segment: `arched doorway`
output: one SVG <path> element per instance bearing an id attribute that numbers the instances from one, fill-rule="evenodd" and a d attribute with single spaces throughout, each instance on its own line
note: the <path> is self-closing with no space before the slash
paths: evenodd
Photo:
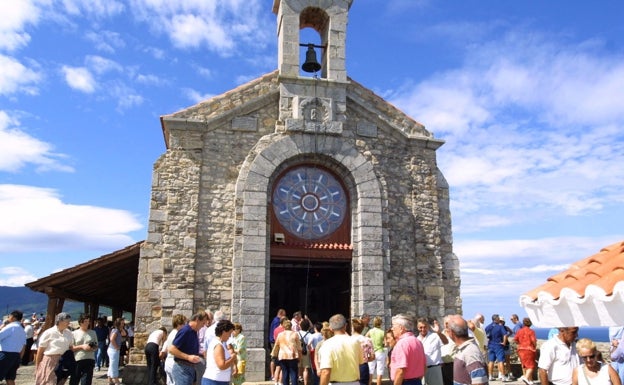
<path id="1" fill-rule="evenodd" d="M 340 177 L 331 170 L 315 163 L 295 165 L 284 170 L 276 177 L 271 196 L 271 235 L 270 296 L 269 306 L 271 315 L 279 308 L 284 308 L 290 316 L 294 311 L 303 311 L 313 322 L 327 320 L 332 314 L 340 313 L 349 316 L 351 302 L 351 269 L 352 249 L 350 236 L 351 225 L 350 199 L 346 187 Z"/>

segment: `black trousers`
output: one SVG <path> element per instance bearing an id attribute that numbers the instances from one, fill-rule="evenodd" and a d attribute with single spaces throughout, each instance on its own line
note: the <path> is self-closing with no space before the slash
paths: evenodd
<path id="1" fill-rule="evenodd" d="M 28 338 L 26 341 L 25 349 L 24 350 L 24 354 L 22 357 L 21 361 L 21 365 L 24 366 L 28 365 L 30 361 L 31 349 L 34 342 L 34 338 Z"/>
<path id="2" fill-rule="evenodd" d="M 84 359 L 76 361 L 75 371 L 71 374 L 69 384 L 72 385 L 92 385 L 93 374 L 95 363 L 95 359 Z"/>
<path id="3" fill-rule="evenodd" d="M 158 375 L 158 371 L 160 366 L 159 349 L 158 344 L 151 342 L 147 343 L 144 351 L 146 356 L 148 375 L 148 385 L 159 385 Z"/>

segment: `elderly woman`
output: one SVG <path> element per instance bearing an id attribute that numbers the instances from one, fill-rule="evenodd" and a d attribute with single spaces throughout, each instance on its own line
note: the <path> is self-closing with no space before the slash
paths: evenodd
<path id="1" fill-rule="evenodd" d="M 576 349 L 581 360 L 581 365 L 574 369 L 572 379 L 572 385 L 622 385 L 618 374 L 612 366 L 608 364 L 604 364 L 599 360 L 599 355 L 595 343 L 591 340 L 587 338 L 581 338 L 576 344 Z"/>
<path id="2" fill-rule="evenodd" d="M 38 347 L 35 362 L 36 366 L 35 381 L 36 385 L 57 385 L 57 377 L 55 371 L 62 355 L 67 351 L 73 348 L 73 334 L 68 328 L 72 317 L 68 313 L 62 312 L 55 317 L 55 325 L 42 333 L 38 340 Z"/>
<path id="3" fill-rule="evenodd" d="M 301 355 L 301 341 L 298 333 L 292 330 L 292 322 L 286 319 L 282 324 L 285 330 L 277 336 L 276 343 L 276 347 L 278 350 L 278 360 L 282 373 L 282 385 L 298 385 L 298 362 Z"/>
<path id="4" fill-rule="evenodd" d="M 533 376 L 536 366 L 536 353 L 537 341 L 535 331 L 531 329 L 532 323 L 528 316 L 523 319 L 523 326 L 518 331 L 514 337 L 514 339 L 517 345 L 517 353 L 521 363 L 523 372 L 523 376 L 519 379 L 528 385 L 533 385 Z"/>
<path id="5" fill-rule="evenodd" d="M 120 349 L 123 342 L 122 337 L 122 332 L 124 329 L 125 322 L 123 318 L 117 318 L 114 323 L 109 335 L 109 346 L 107 352 L 109 359 L 109 365 L 107 374 L 109 385 L 122 383 L 119 374 Z"/>
<path id="6" fill-rule="evenodd" d="M 215 338 L 212 338 L 205 349 L 206 369 L 202 377 L 201 385 L 229 385 L 232 377 L 232 367 L 235 367 L 237 362 L 237 353 L 233 351 L 228 350 L 226 343 L 234 330 L 234 324 L 228 320 L 220 320 L 215 327 Z"/>

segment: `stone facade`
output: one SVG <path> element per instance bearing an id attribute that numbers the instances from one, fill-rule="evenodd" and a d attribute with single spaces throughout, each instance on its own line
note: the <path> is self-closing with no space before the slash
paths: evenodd
<path id="1" fill-rule="evenodd" d="M 442 143 L 418 123 L 346 75 L 344 53 L 347 16 L 351 1 L 275 0 L 274 11 L 278 15 L 279 69 L 213 99 L 161 118 L 167 149 L 154 166 L 148 235 L 140 254 L 136 316 L 136 349 L 130 358 L 135 365 L 144 362 L 141 352 L 148 334 L 161 325 L 169 326 L 174 313 L 190 315 L 197 309 L 220 309 L 243 326 L 248 345 L 247 380 L 258 381 L 266 379 L 267 335 L 269 319 L 274 315 L 270 308 L 271 244 L 274 234 L 271 221 L 271 192 L 279 174 L 295 165 L 308 164 L 326 168 L 344 184 L 349 201 L 351 247 L 349 309 L 343 310 L 352 315 L 365 313 L 383 316 L 387 323 L 392 315 L 407 312 L 417 315 L 438 317 L 460 311 L 458 259 L 453 255 L 448 186 L 436 163 L 436 150 Z M 299 77 L 298 44 L 300 25 L 306 22 L 318 30 L 326 49 L 321 78 Z"/>

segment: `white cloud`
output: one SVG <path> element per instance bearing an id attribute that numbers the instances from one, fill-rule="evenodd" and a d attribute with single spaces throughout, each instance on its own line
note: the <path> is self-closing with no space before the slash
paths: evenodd
<path id="1" fill-rule="evenodd" d="M 87 40 L 92 42 L 97 50 L 100 51 L 111 54 L 115 53 L 117 49 L 125 47 L 126 45 L 125 41 L 122 39 L 121 35 L 117 32 L 102 30 L 97 31 L 91 31 L 86 33 L 85 37 Z"/>
<path id="2" fill-rule="evenodd" d="M 10 115 L 6 111 L 0 110 L 0 171 L 13 172 L 17 172 L 29 164 L 35 165 L 38 171 L 46 171 L 53 170 L 70 172 L 74 170 L 69 166 L 60 161 L 65 157 L 63 154 L 55 153 L 52 145 L 33 137 L 24 131 L 20 129 L 20 123 L 18 119 Z"/>
<path id="3" fill-rule="evenodd" d="M 100 75 L 111 71 L 118 72 L 123 72 L 123 67 L 118 63 L 114 61 L 100 56 L 94 55 L 90 55 L 85 58 L 85 65 L 91 69 L 97 74 Z"/>
<path id="4" fill-rule="evenodd" d="M 14 58 L 0 54 L 0 68 L 2 69 L 0 72 L 0 95 L 9 95 L 19 92 L 23 92 L 27 94 L 37 94 L 37 85 L 41 79 L 41 75 L 33 69 L 28 68 L 20 62 Z"/>
<path id="5" fill-rule="evenodd" d="M 185 96 L 190 100 L 195 103 L 198 103 L 209 99 L 215 96 L 214 94 L 206 93 L 203 94 L 196 90 L 188 88 L 187 88 L 182 89 L 182 90 Z"/>
<path id="6" fill-rule="evenodd" d="M 123 12 L 125 8 L 122 2 L 114 0 L 62 0 L 62 2 L 66 12 L 74 16 L 88 15 L 100 18 L 114 16 Z"/>
<path id="7" fill-rule="evenodd" d="M 165 33 L 176 47 L 183 49 L 205 47 L 222 56 L 229 56 L 235 53 L 238 44 L 244 43 L 261 50 L 273 38 L 268 29 L 264 27 L 268 21 L 265 2 L 258 0 L 244 1 L 222 0 L 211 1 L 195 0 L 184 0 L 173 2 L 158 0 L 131 0 L 130 7 L 137 19 L 147 22 L 154 31 Z"/>
<path id="8" fill-rule="evenodd" d="M 33 251 L 43 251 L 108 249 L 127 245 L 134 242 L 127 233 L 141 229 L 142 225 L 134 216 L 126 211 L 92 206 L 70 204 L 62 201 L 56 190 L 20 185 L 2 184 L 0 188 L 0 210 L 3 214 L 0 220 L 0 254 Z"/>
<path id="9" fill-rule="evenodd" d="M 38 24 L 41 12 L 33 0 L 21 0 L 19 1 L 0 1 L 0 15 L 3 15 L 0 19 L 0 49 L 12 51 L 25 46 L 30 42 L 30 35 L 24 31 L 25 27 L 30 24 Z M 4 69 L 4 65 L 0 65 L 0 68 Z"/>
<path id="10" fill-rule="evenodd" d="M 108 86 L 108 91 L 112 97 L 117 100 L 117 109 L 120 111 L 128 109 L 132 107 L 137 106 L 143 104 L 144 98 L 135 91 L 135 90 L 120 82 L 114 82 Z"/>
<path id="11" fill-rule="evenodd" d="M 473 231 L 477 228 L 487 228 L 487 224 L 474 226 L 474 214 L 484 210 L 491 216 L 497 210 L 506 210 L 505 214 L 517 221 L 528 221 L 536 215 L 578 215 L 599 212 L 610 204 L 624 202 L 624 100 L 624 63 L 619 55 L 604 53 L 599 42 L 572 44 L 552 42 L 533 33 L 530 40 L 520 32 L 514 32 L 497 39 L 487 39 L 488 43 L 470 46 L 462 67 L 443 72 L 415 86 L 408 82 L 404 88 L 390 97 L 391 101 L 418 120 L 427 122 L 427 128 L 448 142 L 438 152 L 438 162 L 451 187 L 452 209 L 456 231 Z"/>
<path id="12" fill-rule="evenodd" d="M 38 278 L 36 277 L 26 270 L 20 267 L 13 267 L 9 266 L 7 267 L 0 267 L 0 286 L 4 286 L 15 287 L 22 286 L 29 282 L 35 281 Z"/>
<path id="13" fill-rule="evenodd" d="M 92 93 L 95 91 L 97 84 L 92 74 L 87 68 L 83 67 L 71 67 L 66 65 L 62 67 L 62 71 L 65 77 L 65 80 L 69 86 L 73 89 L 86 93 Z"/>

